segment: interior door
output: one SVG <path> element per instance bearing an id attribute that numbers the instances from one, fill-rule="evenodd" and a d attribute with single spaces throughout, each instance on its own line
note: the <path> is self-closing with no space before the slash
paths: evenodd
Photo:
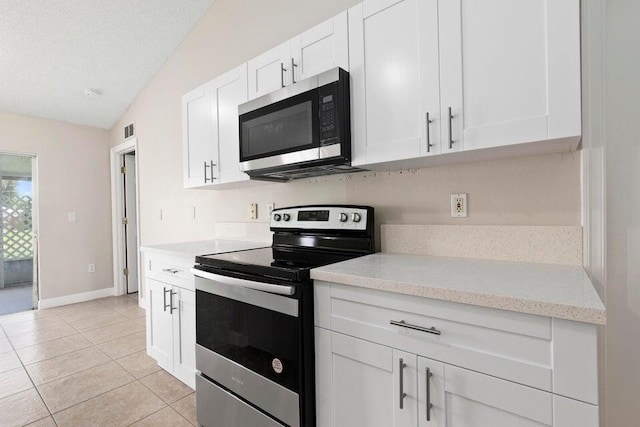
<path id="1" fill-rule="evenodd" d="M 349 10 L 349 38 L 350 72 L 352 76 L 352 107 L 353 117 L 352 130 L 355 142 L 354 165 L 363 165 L 381 162 L 412 158 L 435 153 L 439 150 L 439 127 L 437 123 L 440 117 L 438 47 L 438 0 L 377 0 L 362 3 Z M 431 146 L 427 149 L 427 128 L 430 131 L 428 135 Z M 431 124 L 427 127 L 427 115 Z"/>
<path id="2" fill-rule="evenodd" d="M 138 259 L 137 222 L 137 213 L 136 196 L 137 192 L 136 183 L 136 167 L 135 154 L 128 153 L 123 156 L 126 173 L 124 175 L 124 181 L 125 209 L 124 216 L 127 220 L 125 226 L 125 243 L 126 267 L 129 273 L 125 276 L 126 286 L 126 292 L 129 294 L 138 292 Z"/>
<path id="3" fill-rule="evenodd" d="M 347 71 L 349 70 L 348 37 L 348 31 L 347 12 L 345 11 L 301 34 L 291 40 L 291 55 L 294 61 L 292 70 L 292 78 L 294 82 L 302 80 L 336 67 L 340 67 Z"/>

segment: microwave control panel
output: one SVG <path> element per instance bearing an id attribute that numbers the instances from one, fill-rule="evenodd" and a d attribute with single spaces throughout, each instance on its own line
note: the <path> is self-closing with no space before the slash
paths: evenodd
<path id="1" fill-rule="evenodd" d="M 340 142 L 340 123 L 338 115 L 338 83 L 331 83 L 319 88 L 319 108 L 320 130 L 319 140 L 321 146 L 336 144 Z"/>

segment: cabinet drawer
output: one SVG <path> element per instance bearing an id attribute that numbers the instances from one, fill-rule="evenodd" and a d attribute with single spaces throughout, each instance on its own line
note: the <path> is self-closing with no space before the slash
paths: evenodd
<path id="1" fill-rule="evenodd" d="M 328 293 L 322 282 L 318 282 L 316 324 L 325 328 L 417 354 L 454 365 L 460 366 L 544 390 L 552 391 L 553 376 L 552 326 L 550 318 L 467 305 L 347 286 L 332 284 Z"/>
<path id="2" fill-rule="evenodd" d="M 194 262 L 183 259 L 158 256 L 151 256 L 147 258 L 146 269 L 146 277 L 154 279 L 168 284 L 177 286 L 191 290 L 195 290 L 194 278 L 190 271 L 193 266 Z"/>

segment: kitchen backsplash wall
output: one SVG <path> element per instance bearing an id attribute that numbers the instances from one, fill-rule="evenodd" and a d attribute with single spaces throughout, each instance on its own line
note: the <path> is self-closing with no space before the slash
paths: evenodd
<path id="1" fill-rule="evenodd" d="M 358 1 L 335 0 L 319 2 L 294 0 L 252 1 L 218 0 L 111 130 L 111 145 L 122 143 L 122 127 L 133 120 L 136 124 L 139 161 L 141 243 L 148 244 L 211 238 L 216 235 L 215 223 L 258 222 L 267 227 L 266 204 L 272 202 L 279 206 L 315 203 L 348 203 L 375 206 L 377 223 L 416 224 L 580 225 L 580 153 L 555 154 L 525 158 L 497 160 L 394 172 L 371 172 L 307 179 L 284 184 L 262 184 L 245 188 L 226 190 L 183 190 L 182 161 L 181 96 L 186 92 L 345 9 Z M 469 217 L 465 219 L 450 218 L 450 193 L 469 192 Z M 249 221 L 248 203 L 259 203 L 258 221 Z M 197 213 L 194 220 L 191 214 L 193 205 Z"/>

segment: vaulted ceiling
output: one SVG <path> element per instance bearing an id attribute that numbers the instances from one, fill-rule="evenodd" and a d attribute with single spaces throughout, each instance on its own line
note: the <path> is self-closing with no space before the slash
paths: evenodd
<path id="1" fill-rule="evenodd" d="M 108 129 L 114 124 L 212 4 L 214 0 L 0 0 L 0 110 Z"/>

